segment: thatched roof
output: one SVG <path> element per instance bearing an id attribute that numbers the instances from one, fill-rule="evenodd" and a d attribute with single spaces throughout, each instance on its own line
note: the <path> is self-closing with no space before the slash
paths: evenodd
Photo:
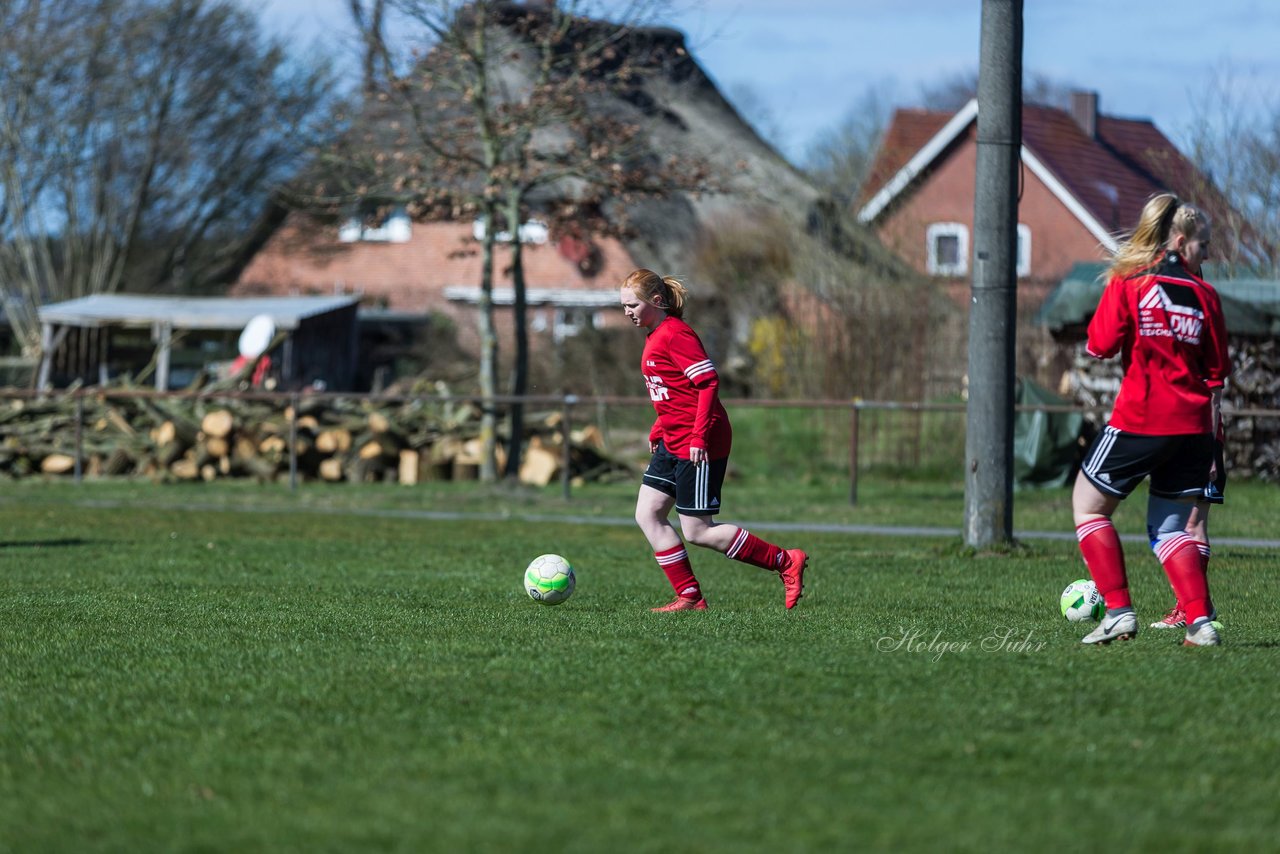
<path id="1" fill-rule="evenodd" d="M 755 218 L 764 212 L 810 234 L 853 263 L 866 266 L 878 279 L 915 280 L 918 276 L 880 245 L 877 239 L 824 195 L 741 117 L 688 50 L 683 33 L 667 27 L 624 28 L 608 22 L 578 18 L 567 44 L 607 32 L 614 39 L 616 61 L 638 70 L 625 87 L 612 86 L 609 95 L 593 94 L 589 105 L 593 113 L 638 125 L 644 131 L 628 157 L 660 164 L 675 155 L 705 163 L 721 180 L 722 192 L 695 194 L 679 191 L 635 201 L 604 200 L 604 219 L 625 224 L 624 240 L 636 261 L 665 273 L 688 276 L 694 268 L 693 253 L 700 231 L 719 222 Z M 521 32 L 537 17 L 551 14 L 544 4 L 502 2 L 487 5 L 487 19 L 499 31 L 494 52 L 502 56 L 502 83 L 517 91 L 533 74 L 534 53 L 521 49 Z M 406 123 L 391 102 L 370 102 L 354 132 L 370 135 L 386 150 L 394 127 L 402 131 Z M 464 8 L 454 25 L 467 26 L 469 12 Z M 369 123 L 382 127 L 370 133 Z M 555 130 L 542 133 L 554 139 Z M 616 67 L 600 69 L 604 75 Z"/>

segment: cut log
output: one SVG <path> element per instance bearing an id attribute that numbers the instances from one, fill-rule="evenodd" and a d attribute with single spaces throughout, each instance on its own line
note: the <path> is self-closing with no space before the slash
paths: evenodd
<path id="1" fill-rule="evenodd" d="M 580 430 L 572 431 L 571 436 L 573 444 L 591 447 L 599 451 L 605 451 L 605 443 L 603 435 L 599 428 L 593 424 L 590 424 Z"/>
<path id="2" fill-rule="evenodd" d="M 231 411 L 223 409 L 208 412 L 201 421 L 201 430 L 206 436 L 216 438 L 224 438 L 230 435 L 235 425 L 235 418 Z"/>
<path id="3" fill-rule="evenodd" d="M 273 435 L 265 438 L 259 443 L 257 448 L 259 453 L 265 456 L 283 454 L 287 448 L 287 441 L 283 436 Z"/>
<path id="4" fill-rule="evenodd" d="M 542 447 L 531 442 L 530 446 L 525 453 L 520 467 L 519 476 L 520 481 L 524 483 L 539 486 L 544 486 L 551 482 L 559 470 L 560 466 L 560 459 L 558 455 Z"/>
<path id="5" fill-rule="evenodd" d="M 423 457 L 418 451 L 411 449 L 404 449 L 399 452 L 398 482 L 405 485 L 415 485 L 419 482 Z"/>
<path id="6" fill-rule="evenodd" d="M 362 445 L 357 453 L 357 457 L 362 460 L 371 460 L 378 459 L 387 455 L 387 449 L 379 440 L 373 440 Z"/>
<path id="7" fill-rule="evenodd" d="M 69 455 L 59 453 L 55 453 L 47 456 L 41 461 L 40 468 L 42 472 L 49 474 L 62 474 L 72 470 L 75 466 L 75 458 Z"/>
<path id="8" fill-rule="evenodd" d="M 315 446 L 317 451 L 323 454 L 346 453 L 352 446 L 352 435 L 349 430 L 342 428 L 331 428 L 320 431 L 315 440 Z"/>
<path id="9" fill-rule="evenodd" d="M 172 419 L 166 419 L 153 430 L 151 434 L 156 446 L 164 446 L 176 443 L 187 446 L 194 443 L 196 439 L 197 430 L 189 423 Z"/>
<path id="10" fill-rule="evenodd" d="M 196 461 L 190 457 L 185 457 L 176 461 L 170 465 L 169 470 L 174 477 L 183 480 L 194 480 L 199 476 L 200 468 Z"/>
<path id="11" fill-rule="evenodd" d="M 318 469 L 319 476 L 324 480 L 330 482 L 337 482 L 342 480 L 344 476 L 342 459 L 334 457 L 324 459 L 320 463 Z"/>
<path id="12" fill-rule="evenodd" d="M 204 444 L 206 451 L 211 457 L 218 458 L 224 458 L 228 456 L 230 452 L 230 443 L 226 437 L 211 436 L 206 439 Z"/>
<path id="13" fill-rule="evenodd" d="M 123 414 L 115 406 L 108 406 L 105 417 L 109 424 L 128 436 L 134 436 L 137 432 L 133 426 Z"/>
<path id="14" fill-rule="evenodd" d="M 235 441 L 232 451 L 232 457 L 238 461 L 243 461 L 255 458 L 257 455 L 257 445 L 253 440 L 246 436 L 238 436 Z"/>

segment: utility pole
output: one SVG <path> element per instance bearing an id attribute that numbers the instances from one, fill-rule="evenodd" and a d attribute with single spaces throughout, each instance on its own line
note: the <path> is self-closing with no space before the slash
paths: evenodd
<path id="1" fill-rule="evenodd" d="M 1013 540 L 1013 449 L 1018 178 L 1020 169 L 1023 0 L 983 0 L 979 67 L 973 269 L 968 348 L 968 400 L 966 418 L 965 544 L 978 549 Z"/>

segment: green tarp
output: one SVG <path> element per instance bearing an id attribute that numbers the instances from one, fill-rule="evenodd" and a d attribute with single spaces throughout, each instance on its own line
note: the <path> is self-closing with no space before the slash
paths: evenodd
<path id="1" fill-rule="evenodd" d="M 1080 452 L 1079 439 L 1084 419 L 1079 412 L 1018 411 L 1015 416 L 1014 429 L 1014 478 L 1017 488 L 1063 487 L 1075 468 Z M 1029 380 L 1020 378 L 1015 393 L 1015 403 L 1022 405 L 1034 405 L 1038 404 L 1068 406 L 1071 402 L 1061 398 Z"/>

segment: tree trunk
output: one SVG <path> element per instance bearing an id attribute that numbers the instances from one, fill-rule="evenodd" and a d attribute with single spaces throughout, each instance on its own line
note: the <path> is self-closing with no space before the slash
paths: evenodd
<path id="1" fill-rule="evenodd" d="M 515 341 L 514 362 L 511 383 L 511 395 L 518 398 L 526 394 L 528 386 L 529 352 L 526 289 L 523 267 L 523 256 L 519 233 L 522 192 L 513 188 L 508 195 L 506 217 L 511 240 L 511 264 L 513 283 L 513 321 Z M 521 452 L 524 431 L 523 422 L 524 407 L 520 400 L 512 401 L 510 412 L 510 425 L 506 457 L 505 478 L 515 480 L 519 478 L 521 466 Z"/>
<path id="2" fill-rule="evenodd" d="M 494 320 L 493 299 L 493 284 L 496 206 L 494 202 L 486 200 L 482 214 L 485 230 L 482 242 L 482 261 L 481 290 L 479 300 L 480 361 L 479 380 L 480 392 L 482 399 L 480 433 L 483 448 L 479 474 L 481 481 L 489 483 L 496 481 L 495 453 L 496 449 L 496 373 L 498 345 Z"/>

